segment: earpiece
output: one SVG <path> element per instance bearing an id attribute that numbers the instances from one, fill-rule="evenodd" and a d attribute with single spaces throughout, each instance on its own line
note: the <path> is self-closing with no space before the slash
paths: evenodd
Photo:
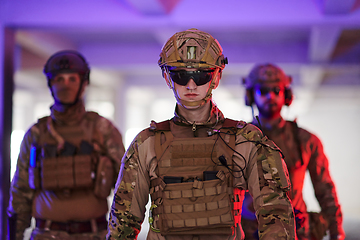
<path id="1" fill-rule="evenodd" d="M 285 105 L 288 106 L 290 106 L 292 102 L 293 98 L 293 96 L 292 89 L 289 87 L 287 87 L 284 92 L 285 101 Z"/>
<path id="2" fill-rule="evenodd" d="M 167 86 L 171 89 L 173 89 L 172 81 L 171 81 L 168 71 L 169 70 L 165 67 L 161 67 L 162 73 L 163 78 L 166 80 Z"/>
<path id="3" fill-rule="evenodd" d="M 292 90 L 290 86 L 290 85 L 292 82 L 292 78 L 291 76 L 287 76 L 289 81 L 289 85 L 285 87 L 285 93 L 284 91 L 285 100 L 285 104 L 286 106 L 290 106 L 291 102 L 292 104 L 293 96 Z"/>

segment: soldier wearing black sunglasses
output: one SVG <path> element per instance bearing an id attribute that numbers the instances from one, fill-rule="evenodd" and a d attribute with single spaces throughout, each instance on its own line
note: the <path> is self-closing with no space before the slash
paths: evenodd
<path id="1" fill-rule="evenodd" d="M 209 34 L 193 28 L 185 31 L 176 33 L 168 40 L 161 51 L 159 63 L 165 80 L 174 93 L 177 102 L 174 118 L 158 123 L 152 122 L 149 127 L 138 134 L 124 156 L 115 192 L 115 196 L 110 214 L 109 229 L 107 239 L 136 239 L 144 219 L 145 208 L 149 194 L 151 195 L 150 226 L 147 239 L 168 240 L 207 240 L 244 239 L 240 223 L 240 214 L 244 191 L 248 189 L 259 199 L 256 206 L 261 224 L 261 238 L 266 239 L 295 239 L 293 212 L 290 202 L 285 193 L 289 187 L 288 175 L 284 166 L 279 149 L 270 141 L 262 137 L 262 133 L 252 125 L 226 118 L 212 101 L 212 90 L 217 88 L 227 60 L 223 55 L 221 45 Z"/>

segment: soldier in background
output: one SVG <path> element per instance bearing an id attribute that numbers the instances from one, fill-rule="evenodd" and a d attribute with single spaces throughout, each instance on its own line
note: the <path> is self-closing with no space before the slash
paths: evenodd
<path id="1" fill-rule="evenodd" d="M 322 239 L 328 229 L 330 233 L 330 239 L 345 239 L 345 234 L 342 225 L 342 213 L 338 200 L 335 187 L 330 175 L 328 160 L 324 153 L 322 144 L 318 137 L 302 128 L 298 127 L 296 121 L 287 121 L 283 119 L 280 113 L 283 106 L 288 106 L 292 103 L 293 96 L 290 85 L 292 79 L 284 73 L 282 69 L 272 64 L 259 64 L 252 69 L 247 78 L 243 79 L 246 89 L 245 101 L 246 105 L 251 106 L 255 104 L 259 112 L 259 118 L 253 120 L 253 124 L 258 126 L 268 138 L 272 140 L 281 150 L 285 157 L 285 161 L 289 172 L 292 186 L 291 190 L 288 194 L 292 202 L 294 209 L 298 239 Z M 257 223 L 250 193 L 245 194 L 245 204 L 243 205 L 242 220 L 243 229 L 245 230 L 246 239 L 258 239 L 257 230 Z M 302 194 L 305 175 L 306 171 L 309 171 L 315 194 L 321 208 L 321 213 L 308 212 Z"/>
<path id="2" fill-rule="evenodd" d="M 240 224 L 241 218 L 240 212 L 245 189 L 249 191 L 257 200 L 255 205 L 258 215 L 261 239 L 295 239 L 294 215 L 286 192 L 290 187 L 287 170 L 281 157 L 280 150 L 254 126 L 241 121 L 228 120 L 212 101 L 212 90 L 217 88 L 227 60 L 223 55 L 221 45 L 209 34 L 193 28 L 182 32 L 175 33 L 165 44 L 160 55 L 159 65 L 169 88 L 173 90 L 177 102 L 174 118 L 158 123 L 152 122 L 149 128 L 143 130 L 135 138 L 122 159 L 122 164 L 115 190 L 113 202 L 110 213 L 109 228 L 107 239 L 136 239 L 145 217 L 145 207 L 151 194 L 150 228 L 146 239 L 193 240 L 244 239 Z"/>
<path id="3" fill-rule="evenodd" d="M 31 239 L 61 239 L 65 240 L 78 239 L 104 239 L 106 234 L 108 205 L 107 198 L 116 181 L 122 157 L 125 151 L 122 141 L 122 136 L 113 124 L 108 120 L 95 112 L 89 112 L 85 110 L 83 98 L 85 90 L 89 83 L 90 69 L 84 57 L 76 51 L 60 51 L 51 56 L 45 64 L 44 71 L 48 81 L 48 86 L 54 99 L 54 104 L 50 107 L 51 115 L 42 118 L 27 131 L 22 142 L 15 174 L 11 184 L 9 205 L 8 209 L 9 239 L 23 239 L 24 230 L 29 227 L 31 218 L 35 218 L 36 226 L 31 235 Z"/>

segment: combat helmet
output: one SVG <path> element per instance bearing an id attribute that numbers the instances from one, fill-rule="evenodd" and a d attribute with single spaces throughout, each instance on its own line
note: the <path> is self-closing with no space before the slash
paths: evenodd
<path id="1" fill-rule="evenodd" d="M 85 59 L 81 54 L 76 51 L 70 50 L 64 50 L 55 53 L 48 59 L 44 67 L 43 73 L 47 76 L 49 88 L 50 86 L 50 80 L 60 73 L 71 72 L 75 72 L 79 73 L 83 81 L 89 81 L 90 69 L 88 64 Z"/>
<path id="2" fill-rule="evenodd" d="M 70 106 L 75 104 L 79 101 L 83 88 L 85 82 L 89 83 L 90 68 L 87 62 L 83 56 L 79 52 L 72 50 L 64 50 L 55 53 L 48 59 L 44 67 L 43 71 L 47 78 L 48 87 L 49 87 L 52 95 L 56 102 L 61 104 Z M 74 102 L 69 104 L 60 102 L 55 97 L 53 91 L 51 87 L 51 81 L 56 75 L 62 73 L 78 73 L 81 79 L 81 83 L 75 100 Z"/>
<path id="3" fill-rule="evenodd" d="M 184 69 L 188 68 L 197 69 L 208 70 L 210 69 L 215 71 L 210 87 L 206 96 L 203 100 L 196 102 L 190 102 L 182 100 L 177 96 L 176 91 L 174 91 L 175 96 L 180 104 L 184 106 L 194 106 L 201 105 L 210 99 L 212 95 L 211 92 L 215 85 L 215 77 L 221 78 L 221 72 L 229 61 L 224 57 L 222 48 L 216 39 L 212 37 L 209 33 L 204 32 L 194 28 L 193 28 L 180 32 L 178 32 L 168 39 L 161 51 L 158 63 L 162 70 L 163 75 L 168 85 L 172 90 L 174 86 L 172 80 L 168 72 L 175 69 Z"/>
<path id="4" fill-rule="evenodd" d="M 171 37 L 167 41 L 163 47 L 160 54 L 159 65 L 161 67 L 165 66 L 183 68 L 219 68 L 223 69 L 227 63 L 227 58 L 224 58 L 222 47 L 220 45 L 217 40 L 207 33 L 194 28 L 176 33 Z"/>

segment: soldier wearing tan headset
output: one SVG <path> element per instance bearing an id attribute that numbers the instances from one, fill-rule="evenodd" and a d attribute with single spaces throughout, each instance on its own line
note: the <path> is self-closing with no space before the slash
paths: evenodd
<path id="1" fill-rule="evenodd" d="M 288 106 L 292 103 L 293 97 L 291 86 L 292 78 L 286 75 L 282 69 L 273 64 L 266 63 L 254 66 L 247 77 L 243 80 L 246 90 L 245 101 L 246 105 L 251 106 L 256 105 L 259 112 L 259 118 L 253 120 L 253 124 L 259 127 L 268 138 L 274 141 L 276 145 L 280 148 L 285 157 L 285 161 L 289 172 L 292 187 L 288 194 L 291 200 L 294 209 L 298 239 L 306 239 L 321 240 L 328 229 L 330 234 L 330 239 L 345 239 L 345 234 L 342 225 L 342 214 L 340 205 L 337 196 L 335 186 L 330 175 L 328 159 L 324 153 L 322 144 L 318 137 L 304 129 L 297 126 L 296 121 L 287 121 L 282 118 L 281 113 L 282 106 Z M 242 224 L 245 231 L 246 239 L 258 239 L 257 223 L 250 193 L 245 194 L 245 203 L 243 207 L 242 218 Z M 307 212 L 306 205 L 304 201 L 302 193 L 305 173 L 309 171 L 315 194 L 321 208 L 321 213 Z"/>

